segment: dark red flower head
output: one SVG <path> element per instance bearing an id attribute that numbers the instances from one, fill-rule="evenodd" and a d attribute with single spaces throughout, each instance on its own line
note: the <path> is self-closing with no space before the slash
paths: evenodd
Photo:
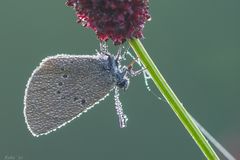
<path id="1" fill-rule="evenodd" d="M 81 24 L 85 27 L 93 29 L 101 41 L 105 41 L 109 39 L 113 40 L 114 44 L 120 44 L 127 40 L 125 39 L 136 38 L 143 38 L 143 31 L 144 25 L 146 21 L 150 20 L 150 16 L 149 9 L 148 0 L 68 0 L 66 3 L 67 5 L 72 7 L 76 10 L 77 22 Z"/>

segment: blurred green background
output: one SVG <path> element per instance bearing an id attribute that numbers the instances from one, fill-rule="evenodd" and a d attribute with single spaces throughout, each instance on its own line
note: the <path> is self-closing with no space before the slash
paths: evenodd
<path id="1" fill-rule="evenodd" d="M 127 92 L 121 92 L 121 98 L 125 112 L 129 116 L 128 127 L 120 130 L 114 107 L 113 94 L 90 111 L 66 126 L 46 136 L 34 138 L 27 129 L 23 115 L 23 98 L 26 83 L 33 70 L 44 57 L 59 53 L 78 54 L 94 54 L 99 47 L 99 43 L 93 32 L 75 23 L 74 11 L 64 5 L 65 0 L 53 1 L 43 0 L 39 1 L 33 0 L 8 0 L 0 2 L 0 100 L 0 160 L 12 159 L 17 160 L 50 160 L 54 159 L 63 160 L 67 159 L 100 160 L 129 160 L 136 159 L 140 160 L 153 159 L 205 159 L 200 151 L 170 108 L 165 102 L 159 101 L 146 90 L 142 76 L 131 79 L 131 84 Z M 146 24 L 144 32 L 145 36 L 143 43 L 164 76 L 187 109 L 203 125 L 233 154 L 240 160 L 240 128 L 239 124 L 240 98 L 240 0 L 204 0 L 200 1 L 192 0 L 160 0 L 152 0 L 149 5 L 152 16 L 152 21 Z M 157 91 L 151 82 L 152 89 Z M 110 50 L 115 51 L 117 47 Z"/>

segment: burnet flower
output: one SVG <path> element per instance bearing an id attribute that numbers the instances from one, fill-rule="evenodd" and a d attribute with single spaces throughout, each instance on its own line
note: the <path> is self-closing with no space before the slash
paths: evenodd
<path id="1" fill-rule="evenodd" d="M 73 7 L 76 12 L 77 22 L 81 24 L 85 27 L 92 29 L 96 34 L 100 41 L 106 41 L 111 38 L 115 45 L 116 44 L 121 44 L 128 39 L 135 38 L 143 38 L 143 32 L 144 24 L 151 19 L 149 11 L 149 4 L 148 0 L 68 0 L 66 3 L 67 6 Z"/>

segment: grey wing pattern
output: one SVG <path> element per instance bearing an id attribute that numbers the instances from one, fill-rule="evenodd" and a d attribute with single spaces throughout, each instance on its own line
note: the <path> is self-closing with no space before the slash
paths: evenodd
<path id="1" fill-rule="evenodd" d="M 58 55 L 52 57 L 46 58 L 34 72 L 30 78 L 25 92 L 24 107 L 24 111 L 25 119 L 29 129 L 34 136 L 45 134 L 57 129 L 69 122 L 91 107 L 100 100 L 104 98 L 114 87 L 114 79 L 110 73 L 103 67 L 103 61 L 95 56 L 80 56 Z"/>

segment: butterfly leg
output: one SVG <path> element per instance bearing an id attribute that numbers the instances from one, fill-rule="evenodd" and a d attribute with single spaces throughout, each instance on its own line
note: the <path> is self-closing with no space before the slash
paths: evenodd
<path id="1" fill-rule="evenodd" d="M 120 62 L 123 58 L 125 60 L 126 59 L 124 53 L 122 53 L 122 51 L 124 47 L 125 46 L 119 46 L 117 53 L 115 56 L 115 61 Z"/>
<path id="2" fill-rule="evenodd" d="M 110 56 L 110 54 L 108 50 L 108 44 L 107 46 L 106 42 L 100 42 L 100 53 L 98 52 L 100 54 L 103 54 L 107 56 Z"/>
<path id="3" fill-rule="evenodd" d="M 136 71 L 133 70 L 133 66 L 136 62 L 136 61 L 134 58 L 130 64 L 129 64 L 127 68 L 128 72 L 129 75 L 133 77 L 136 76 L 140 75 L 142 72 L 146 70 L 146 68 L 143 68 Z"/>

